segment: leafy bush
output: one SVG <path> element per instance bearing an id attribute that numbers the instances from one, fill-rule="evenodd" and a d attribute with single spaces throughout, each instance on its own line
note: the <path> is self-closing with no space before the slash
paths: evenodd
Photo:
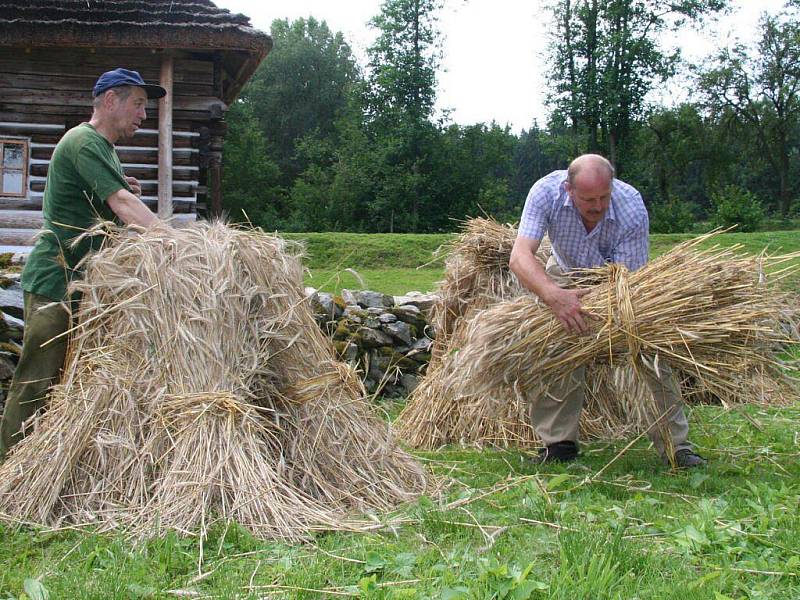
<path id="1" fill-rule="evenodd" d="M 755 232 L 765 217 L 764 209 L 755 194 L 739 186 L 730 184 L 712 193 L 711 200 L 715 210 L 714 220 L 716 225 L 726 227 L 737 225 L 737 231 L 744 232 Z"/>
<path id="2" fill-rule="evenodd" d="M 665 204 L 659 203 L 649 207 L 650 226 L 651 233 L 683 233 L 692 231 L 697 219 L 697 215 L 698 207 L 693 203 L 684 201 L 673 197 Z"/>

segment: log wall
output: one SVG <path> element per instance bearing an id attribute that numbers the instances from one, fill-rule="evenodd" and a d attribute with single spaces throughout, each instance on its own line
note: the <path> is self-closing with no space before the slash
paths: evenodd
<path id="1" fill-rule="evenodd" d="M 29 144 L 28 180 L 26 197 L 0 197 L 0 250 L 18 250 L 31 245 L 41 223 L 42 198 L 50 160 L 55 145 L 67 130 L 91 117 L 91 89 L 100 73 L 122 66 L 139 71 L 146 81 L 159 82 L 162 57 L 160 52 L 144 48 L 140 51 L 80 48 L 71 49 L 21 48 L 5 48 L 0 55 L 0 137 L 24 138 Z M 174 214 L 179 221 L 193 220 L 206 203 L 208 166 L 220 157 L 222 139 L 216 132 L 224 132 L 223 114 L 227 108 L 219 96 L 218 73 L 219 55 L 215 52 L 174 52 L 174 93 L 172 105 L 172 177 L 171 194 Z M 147 108 L 148 118 L 133 138 L 118 142 L 117 149 L 126 174 L 138 178 L 142 184 L 142 200 L 155 212 L 158 202 L 158 140 L 158 101 L 150 101 Z"/>

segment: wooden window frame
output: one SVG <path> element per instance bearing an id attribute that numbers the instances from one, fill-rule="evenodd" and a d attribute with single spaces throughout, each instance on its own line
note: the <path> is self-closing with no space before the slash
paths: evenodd
<path id="1" fill-rule="evenodd" d="M 29 162 L 30 146 L 30 141 L 25 138 L 17 138 L 0 136 L 0 197 L 9 198 L 26 198 L 28 195 L 29 172 L 30 168 Z M 23 145 L 22 191 L 19 193 L 6 192 L 2 190 L 3 173 L 6 169 L 3 165 L 3 152 L 5 144 Z M 17 171 L 17 169 L 7 169 L 10 171 Z"/>

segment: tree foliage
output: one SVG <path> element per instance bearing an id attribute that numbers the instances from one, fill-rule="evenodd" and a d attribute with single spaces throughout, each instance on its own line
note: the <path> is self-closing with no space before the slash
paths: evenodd
<path id="1" fill-rule="evenodd" d="M 274 20 L 271 27 L 274 48 L 258 69 L 242 94 L 242 99 L 251 104 L 253 115 L 257 120 L 266 141 L 269 158 L 280 167 L 283 184 L 288 186 L 306 165 L 295 155 L 297 142 L 312 133 L 324 138 L 333 132 L 335 121 L 346 106 L 353 86 L 358 80 L 358 69 L 349 46 L 340 32 L 333 33 L 325 22 L 311 18 L 292 21 Z"/>
<path id="2" fill-rule="evenodd" d="M 647 93 L 659 82 L 663 82 L 673 75 L 679 56 L 678 50 L 666 51 L 659 46 L 659 36 L 664 30 L 721 10 L 725 6 L 726 0 L 682 0 L 666 3 L 655 0 L 557 0 L 552 7 L 555 28 L 550 48 L 550 61 L 554 76 L 550 102 L 570 129 L 572 140 L 571 155 L 587 152 L 604 153 L 616 166 L 618 172 L 623 173 L 632 129 L 637 118 L 642 114 Z"/>
<path id="3" fill-rule="evenodd" d="M 763 17 L 760 44 L 718 50 L 697 72 L 698 100 L 670 107 L 652 104 L 647 93 L 673 73 L 681 56 L 657 43 L 663 32 L 680 24 L 705 20 L 722 8 L 724 0 L 679 0 L 666 4 L 651 0 L 553 0 L 553 16 L 551 112 L 543 126 L 535 123 L 518 134 L 500 123 L 455 124 L 435 112 L 436 76 L 441 54 L 437 17 L 442 0 L 385 0 L 372 23 L 378 32 L 363 72 L 357 65 L 344 38 L 313 18 L 273 22 L 274 49 L 228 114 L 229 131 L 224 152 L 224 205 L 235 220 L 248 219 L 273 231 L 452 232 L 467 217 L 487 214 L 507 223 L 517 221 L 530 185 L 546 174 L 565 167 L 577 154 L 594 150 L 612 158 L 623 178 L 641 191 L 651 214 L 652 229 L 667 232 L 708 229 L 715 222 L 742 222 L 754 227 L 767 209 L 791 216 L 800 178 L 800 109 L 798 97 L 798 19 L 788 17 L 800 8 L 800 0 L 783 16 Z"/>
<path id="4" fill-rule="evenodd" d="M 800 26 L 794 13 L 785 13 L 780 16 L 763 15 L 760 22 L 761 34 L 755 52 L 740 43 L 731 48 L 720 49 L 710 67 L 698 69 L 698 81 L 710 108 L 722 114 L 729 111 L 743 125 L 749 126 L 755 134 L 758 146 L 768 161 L 777 180 L 780 212 L 784 217 L 788 216 L 791 199 L 790 164 L 792 155 L 797 153 L 800 124 Z"/>

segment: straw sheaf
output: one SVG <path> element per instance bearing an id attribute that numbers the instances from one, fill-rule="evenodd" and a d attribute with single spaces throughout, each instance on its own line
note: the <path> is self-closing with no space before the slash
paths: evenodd
<path id="1" fill-rule="evenodd" d="M 631 365 L 635 375 L 643 368 L 659 373 L 659 363 L 667 362 L 695 375 L 705 388 L 732 402 L 750 402 L 753 386 L 749 383 L 754 373 L 766 374 L 788 394 L 790 384 L 773 349 L 793 341 L 782 332 L 775 318 L 788 298 L 764 283 L 764 268 L 777 266 L 800 256 L 794 255 L 756 258 L 737 256 L 734 249 L 697 250 L 698 240 L 684 244 L 632 274 L 617 264 L 592 272 L 591 277 L 604 281 L 583 298 L 584 309 L 596 319 L 591 336 L 566 335 L 550 311 L 525 297 L 498 304 L 481 312 L 469 325 L 464 342 L 449 366 L 445 385 L 452 385 L 455 394 L 478 394 L 503 386 L 517 386 L 531 394 L 542 391 L 550 383 L 564 378 L 577 367 L 592 364 Z"/>
<path id="2" fill-rule="evenodd" d="M 158 226 L 140 234 L 127 230 L 112 231 L 108 247 L 86 261 L 86 279 L 73 287 L 84 295 L 61 383 L 53 388 L 49 408 L 0 468 L 0 511 L 7 521 L 78 525 L 91 524 L 102 530 L 120 526 L 136 537 L 170 529 L 203 534 L 213 521 L 236 520 L 260 536 L 300 540 L 316 529 L 351 529 L 361 527 L 351 516 L 354 511 L 387 510 L 424 492 L 429 481 L 425 469 L 397 446 L 388 427 L 367 405 L 362 384 L 350 368 L 337 362 L 331 344 L 315 323 L 302 290 L 301 246 L 258 231 L 237 230 L 216 222 L 179 230 Z"/>
<path id="3" fill-rule="evenodd" d="M 509 268 L 509 259 L 517 234 L 516 228 L 485 218 L 476 218 L 465 221 L 462 234 L 438 252 L 447 255 L 445 277 L 439 288 L 431 319 L 436 335 L 432 348 L 432 357 L 426 375 L 409 399 L 397 422 L 396 428 L 399 436 L 411 446 L 430 449 L 449 443 L 511 447 L 529 447 L 538 445 L 539 441 L 530 422 L 528 400 L 520 390 L 507 388 L 495 389 L 488 393 L 461 397 L 455 396 L 443 379 L 443 364 L 448 362 L 448 356 L 462 346 L 467 325 L 476 313 L 499 302 L 530 294 L 521 286 Z M 581 422 L 582 436 L 607 438 L 623 434 L 632 428 L 619 418 L 606 418 L 619 411 L 594 399 L 593 391 L 601 387 L 589 375 L 590 391 Z M 544 266 L 551 252 L 549 240 L 545 237 L 537 252 L 537 258 Z M 607 397 L 611 394 L 599 389 Z"/>
<path id="4" fill-rule="evenodd" d="M 654 421 L 654 397 L 642 379 L 644 368 L 653 372 L 672 362 L 687 402 L 751 402 L 767 404 L 785 402 L 796 395 L 796 387 L 784 374 L 775 356 L 788 343 L 800 341 L 797 332 L 798 308 L 787 295 L 774 291 L 774 283 L 787 273 L 772 272 L 767 286 L 765 268 L 774 270 L 794 257 L 748 257 L 736 255 L 739 249 L 697 251 L 704 237 L 679 247 L 635 274 L 611 268 L 585 272 L 576 285 L 597 288 L 583 303 L 599 317 L 592 346 L 587 339 L 565 336 L 547 308 L 537 304 L 536 298 L 518 286 L 503 286 L 515 230 L 481 218 L 466 223 L 465 233 L 453 243 L 441 292 L 433 357 L 427 373 L 397 421 L 398 435 L 413 447 L 432 448 L 448 443 L 527 447 L 539 444 L 530 422 L 528 399 L 545 392 L 550 382 L 565 376 L 581 363 L 587 365 L 587 395 L 581 418 L 581 437 L 609 439 L 643 431 Z M 709 353 L 708 364 L 696 364 L 692 359 L 674 361 L 670 344 L 686 346 L 683 338 L 702 335 Z M 682 326 L 693 310 L 698 319 L 697 333 Z M 652 326 L 674 332 L 674 337 L 652 337 Z M 548 358 L 559 368 L 543 373 L 539 361 Z M 735 343 L 722 334 L 731 327 L 739 327 Z M 490 248 L 487 260 L 478 263 L 479 248 Z M 548 252 L 537 255 L 544 264 Z M 494 244 L 485 242 L 485 237 L 495 237 Z M 668 351 L 658 349 L 666 342 Z"/>

